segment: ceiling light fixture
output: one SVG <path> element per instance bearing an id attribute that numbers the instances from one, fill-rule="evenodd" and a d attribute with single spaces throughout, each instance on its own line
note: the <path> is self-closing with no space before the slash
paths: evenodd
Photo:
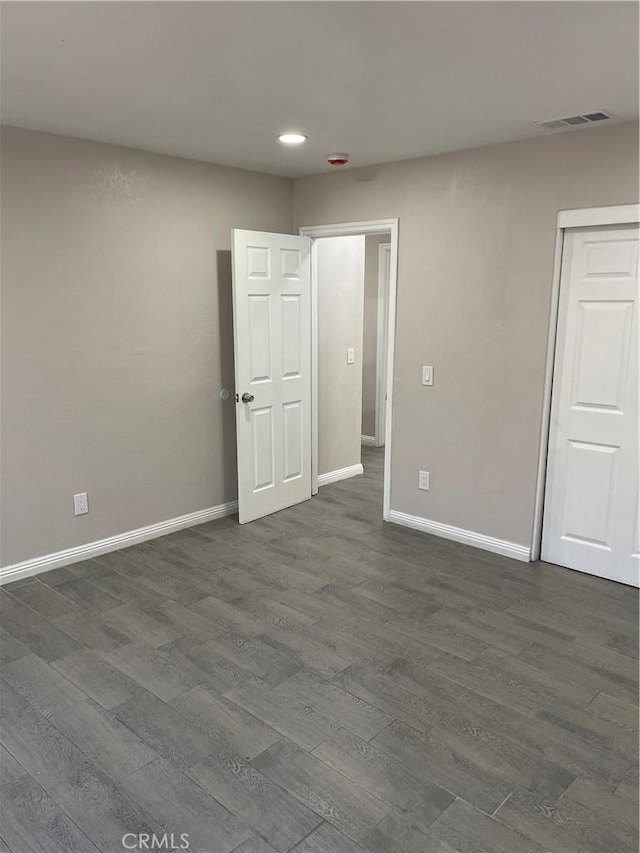
<path id="1" fill-rule="evenodd" d="M 290 145 L 298 145 L 303 143 L 307 140 L 307 136 L 297 133 L 283 133 L 278 136 L 279 141 L 285 144 Z"/>

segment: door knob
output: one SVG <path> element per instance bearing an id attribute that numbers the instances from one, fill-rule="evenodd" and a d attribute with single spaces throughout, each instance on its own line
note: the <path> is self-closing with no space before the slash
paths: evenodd
<path id="1" fill-rule="evenodd" d="M 245 392 L 244 394 L 243 392 L 241 399 L 243 403 L 249 403 L 253 401 L 255 396 L 247 392 Z"/>

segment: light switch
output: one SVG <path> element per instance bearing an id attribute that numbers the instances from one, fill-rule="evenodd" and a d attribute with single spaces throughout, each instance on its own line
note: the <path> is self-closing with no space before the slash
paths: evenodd
<path id="1" fill-rule="evenodd" d="M 422 384 L 426 386 L 433 386 L 433 366 L 422 366 Z"/>
<path id="2" fill-rule="evenodd" d="M 350 364 L 354 364 L 355 360 L 355 349 L 353 348 L 348 348 L 347 353 L 347 363 Z"/>

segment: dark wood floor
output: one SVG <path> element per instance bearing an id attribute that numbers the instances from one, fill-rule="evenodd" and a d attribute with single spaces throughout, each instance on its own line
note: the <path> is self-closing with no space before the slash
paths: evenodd
<path id="1" fill-rule="evenodd" d="M 314 500 L 246 526 L 224 519 L 9 586 L 2 593 L 2 849 L 18 853 L 69 851 L 122 851 L 124 833 L 173 833 L 176 847 L 187 832 L 191 851 L 214 853 L 354 853 L 358 851 L 505 851 L 637 851 L 638 838 L 637 593 L 627 587 L 541 563 L 528 565 L 381 522 L 381 451 L 365 451 L 365 476 L 325 487 Z"/>

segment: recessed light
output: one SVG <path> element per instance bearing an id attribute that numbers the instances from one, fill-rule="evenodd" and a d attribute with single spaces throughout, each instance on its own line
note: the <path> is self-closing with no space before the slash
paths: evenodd
<path id="1" fill-rule="evenodd" d="M 298 145 L 303 143 L 307 140 L 307 136 L 301 134 L 295 133 L 283 133 L 278 136 L 279 141 L 285 144 L 290 145 Z"/>

